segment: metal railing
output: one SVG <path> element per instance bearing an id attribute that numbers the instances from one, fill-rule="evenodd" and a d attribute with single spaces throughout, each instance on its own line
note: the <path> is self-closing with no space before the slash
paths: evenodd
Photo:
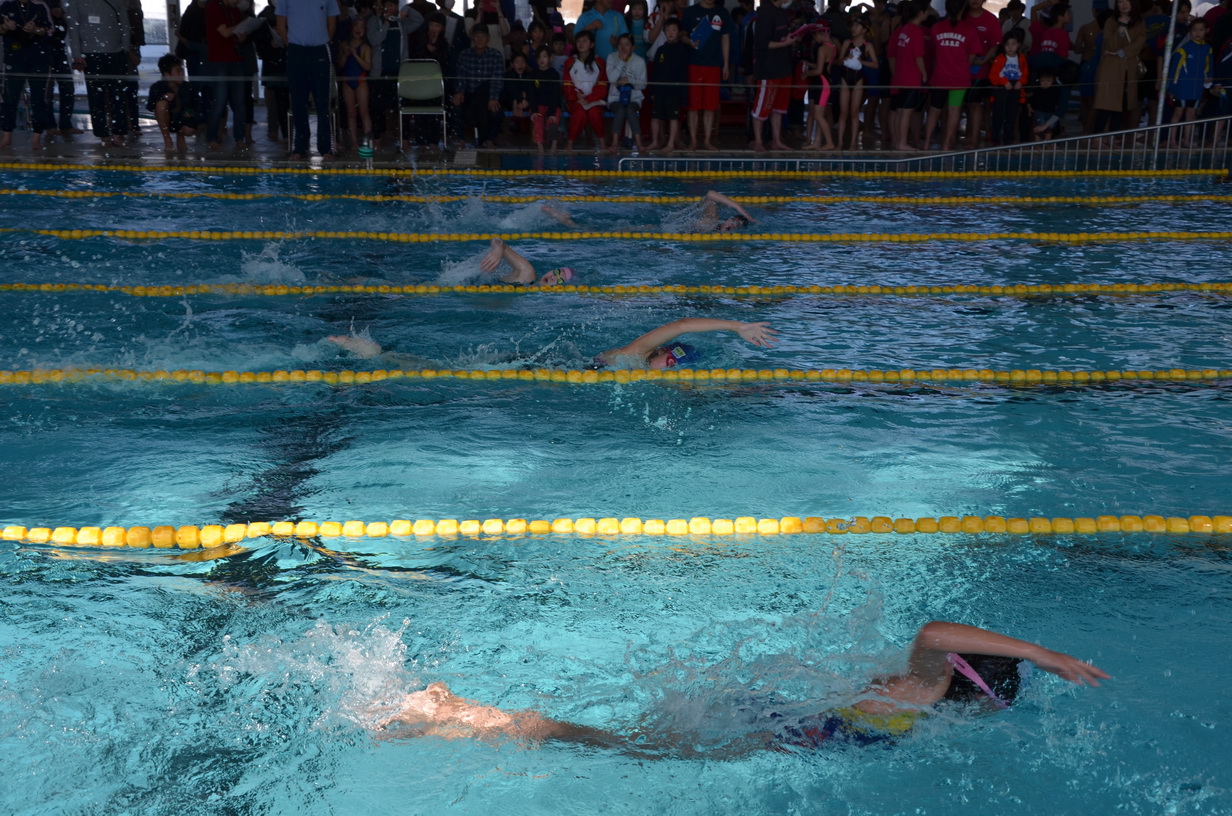
<path id="1" fill-rule="evenodd" d="M 1121 172 L 1171 170 L 1227 170 L 1232 167 L 1232 116 L 1128 130 L 964 151 L 910 155 L 820 156 L 763 155 L 719 158 L 679 156 L 669 157 L 642 156 L 621 158 L 618 168 L 623 171 L 674 172 L 830 172 L 841 171 L 878 172 L 1075 172 L 1106 171 Z"/>

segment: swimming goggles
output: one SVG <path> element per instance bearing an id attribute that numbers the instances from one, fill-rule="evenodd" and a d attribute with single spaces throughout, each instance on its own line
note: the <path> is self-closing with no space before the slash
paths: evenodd
<path id="1" fill-rule="evenodd" d="M 962 675 L 971 681 L 1002 709 L 1008 709 L 1010 706 L 994 692 L 984 680 L 970 665 L 964 658 L 954 653 L 947 653 L 947 661 Z"/>

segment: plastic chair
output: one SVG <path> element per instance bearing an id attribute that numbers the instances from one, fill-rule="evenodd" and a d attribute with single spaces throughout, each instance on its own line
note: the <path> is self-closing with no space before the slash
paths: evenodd
<path id="1" fill-rule="evenodd" d="M 405 117 L 409 115 L 439 117 L 441 121 L 441 135 L 440 144 L 444 145 L 447 141 L 447 116 L 444 94 L 444 80 L 439 64 L 434 60 L 421 59 L 404 61 L 400 67 L 398 81 L 399 109 L 399 129 L 400 141 L 405 142 Z"/>

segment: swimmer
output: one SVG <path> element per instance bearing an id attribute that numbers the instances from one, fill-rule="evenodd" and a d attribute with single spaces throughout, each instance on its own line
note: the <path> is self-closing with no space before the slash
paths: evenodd
<path id="1" fill-rule="evenodd" d="M 789 750 L 793 748 L 816 748 L 826 744 L 870 744 L 893 741 L 944 700 L 983 705 L 989 713 L 1008 708 L 1015 701 L 1027 663 L 1078 685 L 1097 686 L 1110 675 L 1095 666 L 1071 656 L 985 629 L 957 623 L 932 621 L 917 631 L 905 673 L 874 680 L 851 706 L 791 720 L 787 718 L 773 730 L 749 734 L 737 744 L 722 748 L 724 756 L 746 754 L 761 750 Z M 704 752 L 687 739 L 658 749 L 646 734 L 628 735 L 551 719 L 531 710 L 508 712 L 454 695 L 445 684 L 437 682 L 400 700 L 398 710 L 381 718 L 375 725 L 389 736 L 488 737 L 504 737 L 536 743 L 548 740 L 611 748 L 643 756 L 701 756 Z"/>
<path id="2" fill-rule="evenodd" d="M 495 272 L 503 261 L 510 266 L 510 271 L 500 278 L 501 282 L 517 285 L 530 286 L 537 285 L 541 287 L 562 285 L 574 278 L 574 271 L 568 267 L 554 268 L 538 278 L 534 265 L 500 238 L 492 238 L 489 250 L 480 261 L 480 271 L 487 273 Z"/>
<path id="3" fill-rule="evenodd" d="M 727 196 L 711 189 L 700 201 L 702 211 L 693 223 L 691 232 L 697 233 L 720 232 L 733 232 L 755 222 L 751 215 L 737 202 Z M 541 207 L 543 213 L 564 225 L 575 228 L 579 226 L 567 211 L 552 204 L 546 204 Z M 720 205 L 734 210 L 734 214 L 725 218 L 720 218 Z"/>
<path id="4" fill-rule="evenodd" d="M 748 322 L 703 318 L 685 318 L 664 325 L 642 335 L 626 345 L 606 351 L 596 356 L 592 367 L 647 368 L 662 369 L 691 364 L 700 358 L 700 353 L 691 345 L 675 342 L 682 334 L 731 331 L 753 345 L 769 348 L 773 346 L 777 332 L 767 322 Z M 386 352 L 374 340 L 353 335 L 334 335 L 326 339 L 362 358 L 373 358 Z"/>

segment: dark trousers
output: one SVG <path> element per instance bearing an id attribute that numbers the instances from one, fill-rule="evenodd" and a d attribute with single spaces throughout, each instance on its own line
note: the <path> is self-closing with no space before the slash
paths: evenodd
<path id="1" fill-rule="evenodd" d="M 130 69 L 126 52 L 119 52 L 84 55 L 88 105 L 94 135 L 101 139 L 127 135 L 129 131 L 126 103 L 129 81 L 127 77 Z"/>
<path id="2" fill-rule="evenodd" d="M 75 102 L 75 94 L 73 78 L 68 60 L 61 46 L 59 55 L 53 58 L 51 69 L 53 73 L 47 84 L 47 103 L 46 127 L 63 131 L 71 129 Z M 55 105 L 57 92 L 59 96 L 59 113 L 57 118 Z"/>
<path id="3" fill-rule="evenodd" d="M 290 110 L 290 95 L 285 79 L 264 82 L 266 104 L 267 106 L 268 132 L 272 135 L 287 136 L 287 116 Z"/>
<path id="4" fill-rule="evenodd" d="M 373 77 L 368 78 L 370 98 L 370 111 L 373 127 L 373 137 L 378 138 L 383 137 L 387 129 L 387 120 L 397 104 L 397 90 L 398 78 L 396 74 L 391 76 Z"/>
<path id="5" fill-rule="evenodd" d="M 464 94 L 461 112 L 463 137 L 468 140 L 473 129 L 479 129 L 478 143 L 494 141 L 499 137 L 503 121 L 503 111 L 492 112 L 489 108 L 490 93 L 488 83 L 483 83 L 472 92 Z"/>
<path id="6" fill-rule="evenodd" d="M 212 143 L 220 141 L 220 127 L 226 108 L 230 106 L 232 117 L 232 134 L 236 142 L 243 140 L 248 119 L 247 102 L 247 79 L 242 62 L 232 63 L 207 63 L 205 69 L 212 78 L 211 83 L 214 89 L 212 104 L 210 108 L 207 123 L 207 141 Z"/>
<path id="7" fill-rule="evenodd" d="M 332 60 L 328 45 L 306 46 L 291 44 L 287 46 L 287 70 L 290 92 L 294 135 L 292 153 L 306 155 L 308 151 L 309 133 L 308 99 L 312 95 L 317 111 L 317 150 L 323 155 L 333 153 L 331 108 Z"/>
<path id="8" fill-rule="evenodd" d="M 997 88 L 994 93 L 990 139 L 994 144 L 1003 145 L 1015 144 L 1018 140 L 1018 120 L 1021 91 L 1017 89 Z"/>
<path id="9" fill-rule="evenodd" d="M 3 102 L 0 106 L 0 130 L 10 134 L 15 128 L 18 102 L 23 88 L 29 84 L 29 114 L 34 133 L 42 133 L 47 116 L 46 107 L 46 89 L 48 73 L 48 65 L 46 60 L 32 61 L 10 59 L 4 78 L 3 91 Z"/>

